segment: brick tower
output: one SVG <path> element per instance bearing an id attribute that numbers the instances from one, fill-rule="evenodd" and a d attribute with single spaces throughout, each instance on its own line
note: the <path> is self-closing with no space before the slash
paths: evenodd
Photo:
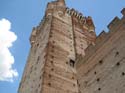
<path id="1" fill-rule="evenodd" d="M 27 62 L 19 88 L 19 93 L 78 93 L 77 79 L 76 77 L 75 62 L 77 55 L 81 55 L 83 56 L 85 55 L 84 51 L 89 44 L 93 44 L 95 40 L 96 36 L 94 30 L 95 28 L 92 20 L 91 17 L 85 17 L 80 13 L 73 9 L 71 9 L 67 8 L 64 0 L 59 0 L 48 3 L 45 15 L 43 19 L 37 27 L 33 28 L 33 30 L 30 39 L 31 44 L 31 48 L 29 56 Z"/>

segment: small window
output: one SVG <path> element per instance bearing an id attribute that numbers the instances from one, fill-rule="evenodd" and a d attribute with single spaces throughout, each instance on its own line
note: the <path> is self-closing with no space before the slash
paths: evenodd
<path id="1" fill-rule="evenodd" d="M 50 34 L 50 37 L 52 37 L 52 34 Z"/>
<path id="2" fill-rule="evenodd" d="M 80 88 L 80 85 L 77 79 L 77 84 Z"/>
<path id="3" fill-rule="evenodd" d="M 49 86 L 51 86 L 51 83 L 48 83 Z"/>
<path id="4" fill-rule="evenodd" d="M 119 54 L 118 50 L 115 55 L 116 56 L 120 55 Z"/>
<path id="5" fill-rule="evenodd" d="M 39 43 L 37 43 L 37 48 L 39 45 Z"/>
<path id="6" fill-rule="evenodd" d="M 37 64 L 38 64 L 40 59 L 40 57 L 39 55 L 36 63 Z"/>
<path id="7" fill-rule="evenodd" d="M 54 57 L 52 54 L 51 58 L 53 59 Z"/>
<path id="8" fill-rule="evenodd" d="M 40 59 L 40 56 L 39 55 L 37 61 L 41 60 Z"/>
<path id="9" fill-rule="evenodd" d="M 54 45 L 52 45 L 52 48 L 54 48 Z"/>
<path id="10" fill-rule="evenodd" d="M 70 66 L 74 67 L 75 63 L 75 61 L 71 59 L 70 60 Z"/>
<path id="11" fill-rule="evenodd" d="M 103 62 L 103 60 L 101 60 L 100 59 L 99 64 L 102 64 Z"/>
<path id="12" fill-rule="evenodd" d="M 118 62 L 117 61 L 116 66 L 120 66 L 120 62 Z"/>
<path id="13" fill-rule="evenodd" d="M 53 61 L 49 61 L 51 62 L 52 65 L 53 63 Z"/>
<path id="14" fill-rule="evenodd" d="M 101 89 L 102 88 L 98 88 L 99 92 Z"/>
<path id="15" fill-rule="evenodd" d="M 94 74 L 96 75 L 97 73 L 95 70 Z"/>
<path id="16" fill-rule="evenodd" d="M 97 78 L 97 82 L 101 81 L 99 80 L 101 79 Z"/>
<path id="17" fill-rule="evenodd" d="M 68 64 L 68 62 L 65 63 Z"/>
<path id="18" fill-rule="evenodd" d="M 76 78 L 72 77 L 73 80 Z"/>
<path id="19" fill-rule="evenodd" d="M 51 77 L 50 73 L 49 75 L 48 75 L 50 79 Z"/>
<path id="20" fill-rule="evenodd" d="M 125 76 L 125 72 L 122 72 L 122 76 Z"/>
<path id="21" fill-rule="evenodd" d="M 51 71 L 54 71 L 53 67 L 52 69 L 51 67 Z"/>
<path id="22" fill-rule="evenodd" d="M 72 85 L 75 87 L 75 84 Z"/>
<path id="23" fill-rule="evenodd" d="M 43 76 L 40 76 L 40 80 L 42 77 Z"/>
<path id="24" fill-rule="evenodd" d="M 86 81 L 84 83 L 86 87 L 88 85 L 88 81 Z"/>

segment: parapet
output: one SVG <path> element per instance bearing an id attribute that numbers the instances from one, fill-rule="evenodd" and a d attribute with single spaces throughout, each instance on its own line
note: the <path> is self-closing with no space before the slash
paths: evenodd
<path id="1" fill-rule="evenodd" d="M 73 16 L 80 20 L 84 25 L 86 21 L 86 17 L 84 17 L 82 13 L 80 13 L 74 9 L 72 8 L 73 9 L 69 9 L 67 6 L 66 11 L 66 13 L 70 15 L 71 16 Z"/>
<path id="2" fill-rule="evenodd" d="M 114 21 L 111 21 L 109 25 L 108 26 L 108 27 L 110 30 L 114 28 L 114 26 L 115 28 L 118 23 L 119 23 L 120 19 L 117 17 L 116 17 L 112 20 Z"/>
<path id="3" fill-rule="evenodd" d="M 75 18 L 79 21 L 80 24 L 85 25 L 90 29 L 88 30 L 94 32 L 95 31 L 95 27 L 92 19 L 90 16 L 86 17 L 81 13 L 80 13 L 76 10 L 74 8 L 70 9 L 67 7 L 65 12 L 69 15 Z"/>
<path id="4" fill-rule="evenodd" d="M 74 9 L 75 8 L 69 9 L 70 8 L 66 7 L 65 0 L 55 0 L 57 1 L 52 1 L 48 3 L 46 10 L 46 12 L 45 16 L 53 15 L 54 12 L 59 12 L 65 15 L 66 14 L 70 15 L 71 17 L 76 19 L 80 24 L 81 25 L 83 25 L 87 27 L 89 32 L 94 32 L 95 34 L 95 27 L 92 19 L 89 15 L 88 17 L 83 16 L 83 14 L 78 12 L 78 11 Z"/>
<path id="5" fill-rule="evenodd" d="M 82 61 L 78 61 L 77 65 L 81 64 L 83 64 L 78 62 L 87 62 L 85 61 L 89 59 L 88 58 L 95 54 L 98 49 L 106 42 L 107 42 L 109 38 L 113 36 L 113 34 L 114 34 L 119 31 L 121 30 L 118 28 L 122 28 L 125 29 L 125 25 L 124 24 L 125 20 L 124 15 L 125 17 L 124 12 L 125 14 L 125 7 L 122 11 L 123 17 L 121 19 L 117 17 L 116 17 L 112 20 L 108 26 L 109 30 L 109 32 L 102 31 L 99 36 L 96 37 L 95 45 L 92 44 L 88 46 L 86 50 L 85 51 L 85 55 L 86 56 L 82 57 Z M 77 60 L 80 60 L 81 59 L 80 55 Z"/>

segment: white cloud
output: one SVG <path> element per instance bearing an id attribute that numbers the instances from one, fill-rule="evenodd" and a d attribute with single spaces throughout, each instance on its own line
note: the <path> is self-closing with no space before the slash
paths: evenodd
<path id="1" fill-rule="evenodd" d="M 13 69 L 12 66 L 14 63 L 14 58 L 9 49 L 11 47 L 12 47 L 14 41 L 16 41 L 17 37 L 14 32 L 11 31 L 11 22 L 6 19 L 1 19 L 0 22 L 0 81 L 8 81 L 13 82 L 14 77 L 17 77 L 18 75 L 18 71 L 17 73 L 16 69 Z"/>

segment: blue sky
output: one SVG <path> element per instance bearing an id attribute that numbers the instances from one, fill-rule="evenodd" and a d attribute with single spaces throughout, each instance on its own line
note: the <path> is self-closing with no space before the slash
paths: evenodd
<path id="1" fill-rule="evenodd" d="M 18 86 L 23 72 L 24 67 L 26 62 L 30 47 L 29 38 L 33 27 L 38 25 L 42 18 L 44 14 L 45 9 L 47 2 L 51 1 L 53 0 L 0 0 L 0 22 L 2 23 L 3 21 L 9 23 L 7 24 L 11 23 L 11 29 L 7 28 L 6 24 L 5 27 L 5 28 L 10 31 L 12 32 L 11 35 L 10 35 L 8 31 L 7 34 L 4 34 L 7 39 L 9 36 L 15 36 L 15 38 L 11 38 L 8 40 L 12 40 L 10 43 L 14 45 L 6 48 L 10 50 L 8 50 L 14 58 L 14 62 L 13 66 L 11 63 L 11 67 L 12 71 L 16 71 L 11 75 L 10 75 L 9 79 L 6 77 L 2 77 L 1 70 L 0 73 L 0 93 L 17 93 Z M 93 19 L 96 27 L 96 33 L 99 34 L 103 29 L 107 31 L 108 31 L 107 26 L 115 16 L 121 17 L 122 16 L 120 12 L 123 7 L 125 7 L 125 0 L 66 0 L 66 3 L 69 8 L 73 8 L 72 7 L 81 12 L 86 16 L 92 16 Z M 1 61 L 3 56 L 1 56 L 1 50 L 0 53 L 0 70 L 2 69 L 1 64 L 5 61 Z M 0 35 L 4 31 L 3 29 L 2 31 L 0 27 Z M 1 80 L 1 76 L 2 78 L 4 80 Z M 4 71 L 4 67 L 2 70 Z M 3 45 L 5 44 L 3 43 L 2 43 Z M 18 76 L 17 74 L 18 72 Z M 13 79 L 13 83 L 12 81 Z"/>

